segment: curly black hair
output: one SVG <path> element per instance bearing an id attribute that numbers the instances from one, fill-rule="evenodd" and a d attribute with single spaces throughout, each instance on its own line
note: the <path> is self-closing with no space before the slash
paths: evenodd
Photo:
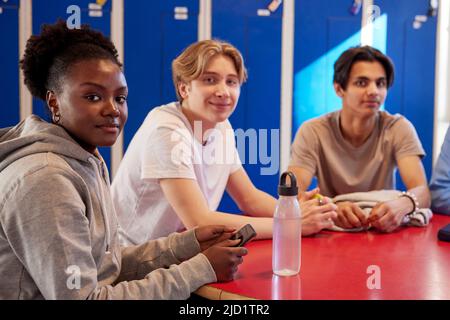
<path id="1" fill-rule="evenodd" d="M 32 95 L 37 97 L 45 101 L 47 90 L 60 92 L 63 79 L 67 72 L 70 66 L 79 61 L 91 59 L 108 59 L 115 63 L 120 67 L 122 66 L 118 59 L 118 54 L 116 49 L 112 42 L 100 32 L 93 30 L 87 25 L 82 25 L 80 29 L 69 29 L 64 20 L 59 19 L 55 24 L 46 24 L 42 25 L 40 34 L 31 36 L 27 42 L 25 52 L 23 57 L 20 61 L 20 66 L 23 71 L 25 83 Z"/>

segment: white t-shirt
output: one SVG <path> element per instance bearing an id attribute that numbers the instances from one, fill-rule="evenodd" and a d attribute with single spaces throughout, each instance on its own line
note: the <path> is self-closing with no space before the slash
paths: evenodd
<path id="1" fill-rule="evenodd" d="M 143 123 L 133 138 L 120 165 L 112 184 L 112 195 L 120 226 L 121 243 L 126 245 L 133 244 L 140 244 L 146 241 L 164 236 L 184 228 L 182 223 L 166 198 L 159 183 L 159 179 L 174 178 L 182 178 L 196 180 L 204 196 L 211 211 L 216 210 L 224 193 L 229 176 L 242 167 L 236 147 L 233 130 L 228 120 L 217 124 L 209 136 L 207 142 L 204 146 L 194 138 L 194 132 L 189 122 L 182 112 L 180 103 L 171 103 L 153 109 L 147 116 Z M 201 130 L 201 123 L 194 123 L 194 130 Z"/>

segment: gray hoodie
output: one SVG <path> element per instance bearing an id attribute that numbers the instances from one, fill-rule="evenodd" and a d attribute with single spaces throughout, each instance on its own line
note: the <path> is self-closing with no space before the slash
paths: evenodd
<path id="1" fill-rule="evenodd" d="M 184 299 L 203 284 L 216 281 L 216 276 L 206 256 L 200 253 L 200 247 L 193 230 L 152 241 L 136 246 L 120 248 L 118 238 L 118 225 L 110 195 L 108 172 L 100 156 L 89 153 L 73 140 L 63 128 L 46 122 L 35 116 L 30 116 L 16 126 L 0 130 L 0 299 Z"/>

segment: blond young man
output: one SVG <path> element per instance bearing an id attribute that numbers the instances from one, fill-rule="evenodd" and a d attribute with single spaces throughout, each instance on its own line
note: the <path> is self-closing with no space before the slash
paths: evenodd
<path id="1" fill-rule="evenodd" d="M 192 44 L 172 62 L 173 78 L 178 101 L 155 108 L 148 115 L 129 146 L 112 185 L 113 198 L 121 225 L 124 243 L 136 244 L 185 228 L 219 223 L 236 229 L 249 222 L 256 230 L 259 238 L 272 238 L 272 218 L 276 202 L 273 197 L 255 187 L 242 167 L 235 144 L 233 130 L 228 119 L 237 106 L 241 87 L 247 76 L 242 56 L 238 50 L 229 43 L 213 40 L 206 40 Z M 318 207 L 317 199 L 303 202 L 303 235 L 310 235 L 330 226 L 330 218 L 335 216 L 335 204 L 329 203 Z M 245 215 L 237 215 L 216 211 L 226 189 Z M 305 200 L 311 198 L 317 190 L 304 195 Z"/>

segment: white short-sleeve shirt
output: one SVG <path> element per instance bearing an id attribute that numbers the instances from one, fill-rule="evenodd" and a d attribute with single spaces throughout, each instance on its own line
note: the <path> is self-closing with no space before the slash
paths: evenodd
<path id="1" fill-rule="evenodd" d="M 204 146 L 194 138 L 194 130 L 202 130 L 200 122 L 195 123 L 193 129 L 182 112 L 179 103 L 171 103 L 153 109 L 147 116 L 130 143 L 112 183 L 112 195 L 120 226 L 121 242 L 126 245 L 142 243 L 146 241 L 164 236 L 184 228 L 182 223 L 166 198 L 159 183 L 159 179 L 176 178 L 183 178 L 196 180 L 204 196 L 211 211 L 216 211 L 224 193 L 229 176 L 242 167 L 236 147 L 233 130 L 228 120 L 217 124 L 212 130 Z"/>

